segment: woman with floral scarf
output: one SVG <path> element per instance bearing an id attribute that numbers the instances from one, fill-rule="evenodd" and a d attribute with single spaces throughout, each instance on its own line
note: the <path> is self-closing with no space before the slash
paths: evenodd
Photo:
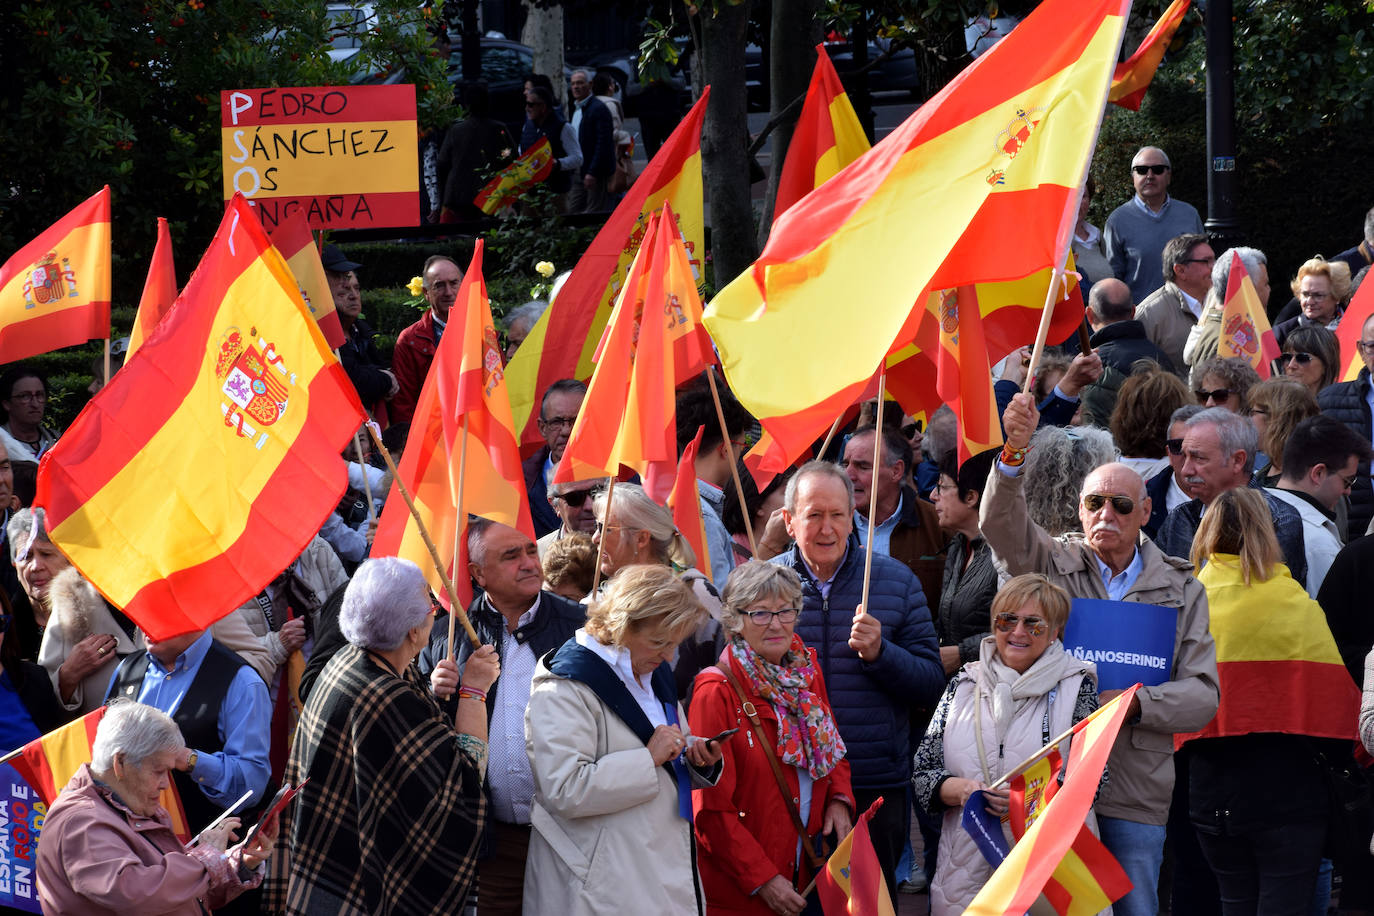
<path id="1" fill-rule="evenodd" d="M 715 667 L 706 668 L 695 678 L 690 716 L 692 734 L 708 737 L 730 729 L 739 729 L 724 742 L 725 767 L 719 783 L 693 792 L 700 872 L 710 914 L 800 914 L 808 902 L 800 893 L 814 877 L 814 856 L 822 856 L 850 831 L 854 813 L 848 761 L 834 721 L 816 654 L 793 632 L 801 604 L 801 582 L 792 568 L 751 560 L 732 571 L 724 591 L 721 624 L 730 638 Z"/>

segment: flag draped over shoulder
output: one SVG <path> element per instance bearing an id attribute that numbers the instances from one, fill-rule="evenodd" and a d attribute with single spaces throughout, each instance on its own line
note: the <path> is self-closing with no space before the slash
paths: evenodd
<path id="1" fill-rule="evenodd" d="M 1084 825 L 1113 744 L 1139 685 L 1135 685 L 1075 725 L 1066 777 L 976 897 L 964 912 L 973 916 L 988 916 L 1026 912 L 1044 890 L 1061 913 L 1075 915 L 1098 912 L 1109 902 L 1124 895 L 1131 888 L 1128 879 L 1123 887 L 1110 867 L 1121 868 L 1108 853 L 1106 861 L 1095 859 L 1091 850 L 1084 859 L 1074 852 L 1068 869 L 1060 869 L 1072 847 L 1078 850 L 1082 834 L 1087 832 Z M 1049 884 L 1052 878 L 1067 890 L 1067 899 Z M 1108 899 L 1100 902 L 1093 896 L 1095 888 Z M 1088 862 L 1089 873 L 1078 868 L 1076 862 Z"/>
<path id="2" fill-rule="evenodd" d="M 155 640 L 207 627 L 258 592 L 305 549 L 346 488 L 346 469 L 340 453 L 365 417 L 352 386 L 309 315 L 292 276 L 244 198 L 236 194 L 201 263 L 169 313 L 115 377 L 92 400 L 40 464 L 36 504 L 46 509 L 49 536 L 86 578 Z"/>
<path id="3" fill-rule="evenodd" d="M 137 350 L 174 303 L 177 296 L 176 280 L 169 227 L 166 218 L 158 217 L 157 222 L 157 238 L 143 292 L 130 334 L 126 351 L 126 360 Z"/>
<path id="4" fill-rule="evenodd" d="M 1024 281 L 1050 272 L 1062 263 L 1129 6 L 1128 0 L 1047 0 L 989 52 L 984 54 L 884 140 L 780 217 L 760 259 L 714 298 L 705 317 L 734 393 L 760 421 L 818 408 L 832 418 L 856 399 L 889 351 L 909 341 L 913 305 L 924 302 L 926 293 L 977 284 L 990 356 L 1005 328 L 1029 328 L 1017 345 L 1031 341 L 1044 301 L 1009 303 L 992 322 L 981 285 Z M 836 303 L 855 303 L 864 319 Z"/>
<path id="5" fill-rule="evenodd" d="M 514 161 L 499 172 L 480 191 L 473 202 L 484 214 L 491 215 L 508 206 L 512 205 L 532 186 L 545 180 L 551 173 L 555 163 L 552 149 L 547 139 L 542 136 Z"/>
<path id="6" fill-rule="evenodd" d="M 817 60 L 801 112 L 788 145 L 775 199 L 774 218 L 828 180 L 870 148 L 870 143 L 823 45 L 816 46 Z"/>
<path id="7" fill-rule="evenodd" d="M 1337 377 L 1337 381 L 1352 381 L 1357 379 L 1361 370 L 1365 367 L 1360 342 L 1363 338 L 1365 324 L 1374 313 L 1374 283 L 1362 283 L 1342 317 L 1336 333 L 1344 366 Z"/>
<path id="8" fill-rule="evenodd" d="M 852 830 L 837 846 L 818 876 L 817 893 L 826 916 L 894 916 L 895 910 L 887 889 L 883 873 L 869 834 L 869 824 L 883 801 L 880 797 L 860 815 Z"/>
<path id="9" fill-rule="evenodd" d="M 505 382 L 500 349 L 490 309 L 482 267 L 484 244 L 480 238 L 420 395 L 397 476 L 411 494 L 441 557 L 449 558 L 452 577 L 463 601 L 468 580 L 461 530 L 469 513 L 514 527 L 533 538 L 534 533 Z M 441 578 L 395 483 L 379 522 L 371 556 L 401 556 L 419 565 L 436 594 L 447 601 Z M 461 487 L 462 518 L 457 507 Z"/>
<path id="10" fill-rule="evenodd" d="M 1175 34 L 1182 23 L 1192 0 L 1174 0 L 1129 59 L 1116 66 L 1108 98 L 1110 102 L 1131 110 L 1138 111 L 1146 91 Z"/>
<path id="11" fill-rule="evenodd" d="M 667 204 L 651 221 L 596 354 L 597 366 L 560 462 L 553 477 L 554 483 L 618 476 L 622 464 L 641 474 L 646 492 L 659 504 L 664 504 L 672 488 L 677 464 L 675 417 L 675 387 L 714 363 L 714 355 L 701 320 L 702 308 L 689 260 L 671 209 Z"/>
<path id="12" fill-rule="evenodd" d="M 12 362 L 49 351 L 109 336 L 111 285 L 110 189 L 107 185 L 12 255 L 0 268 L 0 363 Z"/>
<path id="13" fill-rule="evenodd" d="M 553 382 L 564 378 L 589 379 L 594 366 L 594 353 L 652 215 L 668 202 L 674 211 L 695 282 L 701 285 L 704 242 L 703 189 L 699 137 L 709 97 L 708 88 L 641 173 L 572 271 L 555 298 L 531 330 L 506 369 L 513 416 L 523 445 L 543 443 L 537 427 L 539 399 Z"/>
<path id="14" fill-rule="evenodd" d="M 695 464 L 704 432 L 704 425 L 698 429 L 694 438 L 684 449 L 678 464 L 677 473 L 666 505 L 672 513 L 675 526 L 692 547 L 698 568 L 711 569 L 711 562 L 697 484 L 697 477 Z"/>
<path id="15" fill-rule="evenodd" d="M 301 295 L 311 314 L 319 325 L 330 347 L 336 349 L 343 346 L 347 338 L 334 304 L 332 291 L 303 208 L 298 208 L 279 223 L 271 234 L 272 242 L 286 262 L 298 285 Z"/>
<path id="16" fill-rule="evenodd" d="M 1258 294 L 1238 252 L 1233 251 L 1218 341 L 1218 356 L 1222 358 L 1237 357 L 1246 361 L 1263 379 L 1271 375 L 1270 362 L 1279 356 L 1279 349 L 1265 311 L 1259 300 Z"/>

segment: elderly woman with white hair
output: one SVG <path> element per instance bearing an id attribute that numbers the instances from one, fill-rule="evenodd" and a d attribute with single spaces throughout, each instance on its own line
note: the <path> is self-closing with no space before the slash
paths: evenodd
<path id="1" fill-rule="evenodd" d="M 531 809 L 532 830 L 525 873 L 524 908 L 527 913 L 589 914 L 648 909 L 660 914 L 703 913 L 702 892 L 694 866 L 691 788 L 714 784 L 720 777 L 721 747 L 691 736 L 667 665 L 680 641 L 697 627 L 705 612 L 690 588 L 661 565 L 634 565 L 620 572 L 590 608 L 585 627 L 537 667 L 526 713 L 526 742 L 535 788 Z"/>
<path id="2" fill-rule="evenodd" d="M 261 863 L 269 856 L 278 831 L 275 823 L 267 823 L 247 842 L 226 849 L 241 823 L 232 816 L 200 834 L 198 845 L 185 848 L 173 831 L 171 818 L 159 801 L 185 742 L 172 718 L 154 707 L 127 701 L 115 701 L 98 724 L 90 762 L 81 766 L 47 813 L 38 847 L 36 880 L 43 912 L 52 916 L 102 916 L 134 912 L 201 916 L 210 908 L 218 908 L 262 881 Z"/>
<path id="3" fill-rule="evenodd" d="M 717 786 L 694 792 L 700 868 L 709 914 L 800 914 L 808 901 L 797 891 L 808 884 L 824 853 L 815 847 L 826 834 L 833 845 L 850 832 L 854 811 L 849 764 L 834 720 L 817 654 L 793 631 L 801 608 L 802 588 L 799 574 L 790 567 L 754 560 L 732 570 L 723 595 L 722 623 L 731 640 L 716 664 L 697 675 L 690 717 L 693 732 L 706 735 L 737 729 L 724 743 L 725 766 Z"/>
<path id="4" fill-rule="evenodd" d="M 269 881 L 267 911 L 293 914 L 394 912 L 402 901 L 406 914 L 455 913 L 461 909 L 475 878 L 476 853 L 487 811 L 482 788 L 487 756 L 485 695 L 500 671 L 493 646 L 483 646 L 469 657 L 460 682 L 454 661 L 441 660 L 433 673 L 434 691 L 445 697 L 458 693 L 455 717 L 448 718 L 412 663 L 429 638 L 434 612 L 425 578 L 414 563 L 389 556 L 364 562 L 346 588 L 338 623 L 348 643 L 329 660 L 312 689 L 298 726 L 285 776 L 289 784 L 304 784 L 295 811 L 284 818 L 283 840 L 290 845 Z"/>

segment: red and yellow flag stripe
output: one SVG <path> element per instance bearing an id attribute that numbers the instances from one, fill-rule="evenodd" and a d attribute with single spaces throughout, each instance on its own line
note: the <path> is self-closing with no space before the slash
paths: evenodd
<path id="1" fill-rule="evenodd" d="M 542 136 L 534 144 L 495 176 L 480 190 L 473 202 L 484 214 L 491 215 L 512 204 L 530 187 L 545 180 L 550 174 L 554 166 L 554 157 L 548 140 Z"/>
<path id="2" fill-rule="evenodd" d="M 166 218 L 157 217 L 157 238 L 143 292 L 130 334 L 125 356 L 126 361 L 142 344 L 175 302 L 177 295 L 176 280 L 169 227 Z"/>
<path id="3" fill-rule="evenodd" d="M 296 208 L 276 226 L 270 235 L 272 242 L 287 264 L 298 285 L 300 293 L 312 316 L 318 324 L 329 346 L 335 350 L 344 345 L 346 338 L 333 298 L 333 294 L 303 208 Z"/>
<path id="4" fill-rule="evenodd" d="M 1174 0 L 1129 59 L 1119 64 L 1115 70 L 1108 101 L 1128 109 L 1138 111 L 1146 91 L 1175 34 L 1181 25 L 1192 0 Z"/>
<path id="5" fill-rule="evenodd" d="M 816 46 L 817 59 L 802 110 L 788 145 L 774 204 L 774 219 L 813 190 L 820 186 L 869 149 L 871 145 L 823 45 Z"/>

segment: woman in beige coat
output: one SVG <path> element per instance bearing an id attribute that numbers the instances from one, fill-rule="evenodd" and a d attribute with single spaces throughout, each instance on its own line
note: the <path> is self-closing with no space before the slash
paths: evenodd
<path id="1" fill-rule="evenodd" d="M 644 565 L 622 569 L 591 609 L 585 628 L 537 666 L 526 716 L 526 741 L 535 787 L 531 814 L 532 830 L 525 873 L 524 908 L 526 913 L 592 914 L 637 911 L 671 914 L 704 913 L 704 898 L 695 868 L 690 788 L 714 785 L 720 775 L 721 748 L 689 735 L 668 664 L 679 642 L 697 627 L 705 612 L 689 588 L 664 567 Z"/>

